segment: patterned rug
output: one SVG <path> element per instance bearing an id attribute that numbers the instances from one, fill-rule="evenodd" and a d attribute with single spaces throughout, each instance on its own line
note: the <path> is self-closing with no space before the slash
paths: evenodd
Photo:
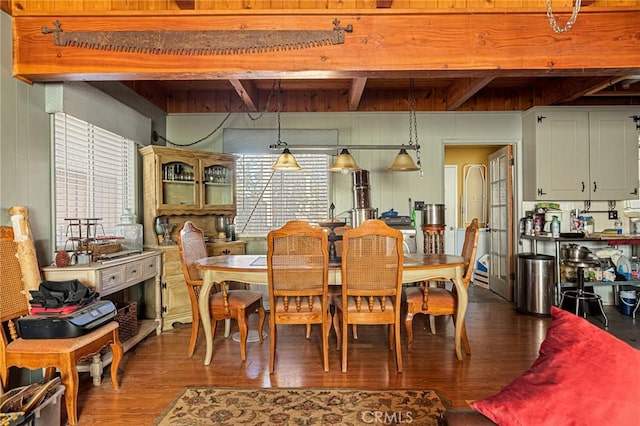
<path id="1" fill-rule="evenodd" d="M 180 393 L 158 419 L 153 424 L 157 426 L 234 425 L 362 425 L 369 424 L 386 425 L 409 424 L 424 426 L 429 425 L 437 425 L 437 419 L 444 410 L 451 405 L 434 390 L 392 390 L 277 388 L 247 389 L 225 388 L 189 387 Z"/>

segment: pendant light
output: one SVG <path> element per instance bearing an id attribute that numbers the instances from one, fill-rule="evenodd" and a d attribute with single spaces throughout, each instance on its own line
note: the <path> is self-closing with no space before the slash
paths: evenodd
<path id="1" fill-rule="evenodd" d="M 280 81 L 278 81 L 278 91 L 277 114 L 278 133 L 276 147 L 284 146 L 283 151 L 272 166 L 272 170 L 285 171 L 298 171 L 302 169 L 293 155 L 289 150 L 286 142 L 281 141 L 281 119 L 282 99 L 282 95 Z"/>
<path id="2" fill-rule="evenodd" d="M 387 171 L 416 171 L 421 170 L 420 163 L 420 153 L 419 148 L 415 150 L 418 161 L 417 166 L 411 156 L 407 153 L 407 149 L 403 145 L 392 163 L 387 169 Z M 415 142 L 418 146 L 418 137 L 416 115 L 416 105 L 414 85 L 414 79 L 410 79 L 409 104 L 409 148 L 413 150 L 413 135 L 415 131 Z"/>
<path id="3" fill-rule="evenodd" d="M 346 148 L 343 148 L 341 152 L 337 157 L 333 165 L 329 170 L 333 172 L 338 172 L 347 173 L 358 170 L 361 170 L 357 164 L 355 160 Z"/>

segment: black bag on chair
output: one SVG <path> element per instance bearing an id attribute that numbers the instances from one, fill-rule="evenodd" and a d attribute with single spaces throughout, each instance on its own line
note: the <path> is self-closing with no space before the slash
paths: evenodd
<path id="1" fill-rule="evenodd" d="M 41 282 L 37 291 L 33 290 L 29 291 L 32 297 L 30 303 L 33 308 L 59 309 L 73 306 L 77 308 L 84 306 L 95 301 L 99 295 L 93 288 L 85 286 L 78 279 L 64 281 L 45 281 Z"/>

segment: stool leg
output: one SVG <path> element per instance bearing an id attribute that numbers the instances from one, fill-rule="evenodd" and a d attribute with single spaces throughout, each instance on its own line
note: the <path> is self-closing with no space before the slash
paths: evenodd
<path id="1" fill-rule="evenodd" d="M 600 309 L 605 321 L 604 323 L 606 329 L 608 326 L 608 319 L 606 315 L 604 310 L 602 301 L 600 297 L 597 298 L 597 299 Z"/>

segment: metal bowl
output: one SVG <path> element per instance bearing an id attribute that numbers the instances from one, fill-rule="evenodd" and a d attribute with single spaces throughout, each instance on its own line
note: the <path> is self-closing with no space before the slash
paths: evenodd
<path id="1" fill-rule="evenodd" d="M 561 247 L 561 257 L 566 260 L 577 261 L 587 259 L 593 256 L 595 257 L 590 250 L 586 247 L 581 246 L 577 244 L 569 244 Z"/>

